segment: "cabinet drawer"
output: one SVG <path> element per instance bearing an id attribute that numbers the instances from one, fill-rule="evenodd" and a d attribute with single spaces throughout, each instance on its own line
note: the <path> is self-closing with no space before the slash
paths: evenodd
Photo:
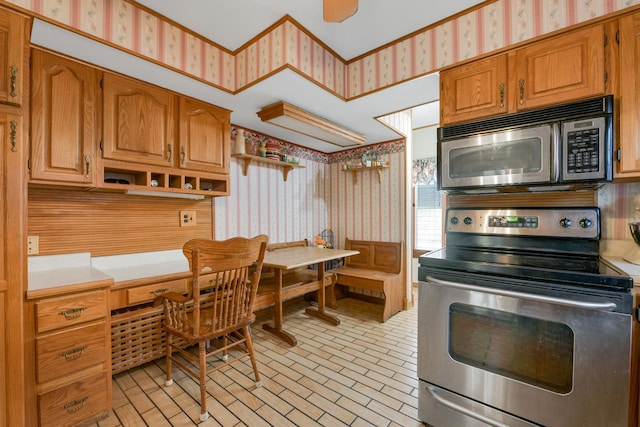
<path id="1" fill-rule="evenodd" d="M 127 289 L 127 305 L 133 305 L 153 301 L 158 296 L 164 293 L 169 292 L 183 293 L 187 291 L 187 279 L 181 279 L 179 280 L 159 283 Z"/>
<path id="2" fill-rule="evenodd" d="M 89 321 L 106 317 L 107 311 L 107 295 L 105 290 L 100 290 L 63 297 L 44 300 L 35 304 L 36 321 L 36 331 L 40 333 L 58 328 L 71 326 Z"/>
<path id="3" fill-rule="evenodd" d="M 107 339 L 104 321 L 98 323 L 53 333 L 36 338 L 37 358 L 37 379 L 40 384 L 69 374 L 97 364 L 102 364 L 106 365 L 107 351 L 106 345 Z"/>
<path id="4" fill-rule="evenodd" d="M 39 408 L 40 423 L 42 427 L 50 426 L 54 427 L 73 426 L 107 413 L 109 409 L 108 394 L 108 376 L 105 372 L 84 379 L 40 395 L 38 404 Z"/>

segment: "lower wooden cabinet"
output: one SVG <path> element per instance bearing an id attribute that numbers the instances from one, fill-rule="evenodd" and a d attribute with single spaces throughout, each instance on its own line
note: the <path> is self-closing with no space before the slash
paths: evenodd
<path id="1" fill-rule="evenodd" d="M 166 335 L 162 325 L 164 317 L 164 309 L 162 305 L 154 305 L 154 301 L 157 296 L 167 292 L 186 294 L 191 286 L 191 276 L 185 273 L 184 277 L 172 280 L 144 281 L 120 285 L 116 283 L 110 293 L 110 305 L 112 310 L 110 319 L 111 337 L 111 353 L 112 373 L 115 374 L 165 356 Z M 202 275 L 200 285 L 203 289 L 213 285 L 214 274 Z M 192 344 L 174 337 L 174 344 L 186 347 Z"/>
<path id="2" fill-rule="evenodd" d="M 107 415 L 111 405 L 110 398 L 111 378 L 107 373 L 103 372 L 40 394 L 38 398 L 38 407 L 41 427 L 49 426 L 54 427 L 73 426 L 86 423 Z"/>
<path id="3" fill-rule="evenodd" d="M 72 290 L 66 287 L 41 290 L 27 293 L 30 310 L 33 314 L 35 387 L 34 393 L 37 401 L 38 422 L 39 426 L 75 426 L 94 422 L 107 416 L 111 406 L 111 353 L 109 296 L 110 280 L 80 286 Z"/>

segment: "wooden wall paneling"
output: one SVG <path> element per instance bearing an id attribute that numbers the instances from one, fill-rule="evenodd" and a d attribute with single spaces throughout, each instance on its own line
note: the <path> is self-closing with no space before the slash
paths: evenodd
<path id="1" fill-rule="evenodd" d="M 180 199 L 136 196 L 113 193 L 89 192 L 58 189 L 30 188 L 28 204 L 28 235 L 39 235 L 39 255 L 47 255 L 86 252 L 90 252 L 94 256 L 100 256 L 164 250 L 181 248 L 186 241 L 192 238 L 214 238 L 212 202 L 209 198 L 199 201 Z M 182 210 L 196 211 L 196 226 L 180 227 L 180 214 Z"/>
<path id="2" fill-rule="evenodd" d="M 573 191 L 559 192 L 537 193 L 512 193 L 496 194 L 474 195 L 463 195 L 451 194 L 447 196 L 446 203 L 448 208 L 470 207 L 485 208 L 502 207 L 506 208 L 525 207 L 555 207 L 598 206 L 597 199 L 597 191 Z"/>

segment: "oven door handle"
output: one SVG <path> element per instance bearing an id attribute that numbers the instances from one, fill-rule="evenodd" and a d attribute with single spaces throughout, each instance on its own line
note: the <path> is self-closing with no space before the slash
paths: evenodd
<path id="1" fill-rule="evenodd" d="M 618 306 L 613 302 L 607 302 L 599 303 L 578 301 L 574 301 L 561 298 L 552 297 L 505 290 L 487 287 L 464 284 L 456 282 L 445 281 L 428 276 L 427 281 L 439 286 L 448 287 L 464 290 L 487 293 L 503 296 L 511 297 L 552 304 L 590 310 L 601 311 L 614 311 Z"/>
<path id="2" fill-rule="evenodd" d="M 471 410 L 464 407 L 456 403 L 452 402 L 437 394 L 436 388 L 430 385 L 427 385 L 426 388 L 428 392 L 432 395 L 434 399 L 444 406 L 445 406 L 455 411 L 476 419 L 489 425 L 495 427 L 509 427 L 508 425 L 501 422 L 480 414 L 476 413 Z"/>

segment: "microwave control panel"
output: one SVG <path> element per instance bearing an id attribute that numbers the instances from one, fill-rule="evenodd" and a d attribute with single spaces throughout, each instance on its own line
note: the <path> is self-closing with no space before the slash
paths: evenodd
<path id="1" fill-rule="evenodd" d="M 563 150 L 563 180 L 603 179 L 607 177 L 606 172 L 606 163 L 605 157 L 606 151 L 605 117 L 597 117 L 588 119 L 565 122 L 562 124 Z"/>

